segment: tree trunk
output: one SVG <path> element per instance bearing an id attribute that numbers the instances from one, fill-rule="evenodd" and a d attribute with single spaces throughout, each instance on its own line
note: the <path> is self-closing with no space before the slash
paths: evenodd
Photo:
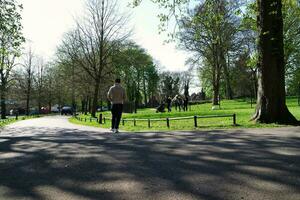
<path id="1" fill-rule="evenodd" d="M 81 112 L 83 115 L 85 108 L 85 101 L 84 97 L 81 101 Z"/>
<path id="2" fill-rule="evenodd" d="M 221 58 L 224 72 L 224 75 L 226 87 L 226 98 L 230 100 L 233 99 L 233 94 L 230 81 L 230 75 L 228 69 L 229 64 L 227 63 L 224 55 L 225 55 L 222 51 L 221 54 Z"/>
<path id="3" fill-rule="evenodd" d="M 30 75 L 27 81 L 27 85 L 26 100 L 26 115 L 28 116 L 30 112 L 30 102 L 31 88 L 31 78 Z"/>
<path id="4" fill-rule="evenodd" d="M 218 86 L 215 84 L 214 83 L 213 90 L 213 98 L 212 103 L 215 107 L 215 105 L 219 105 L 219 86 Z"/>
<path id="5" fill-rule="evenodd" d="M 220 82 L 220 71 L 221 73 L 220 67 L 221 69 L 220 62 L 220 55 L 219 48 L 217 45 L 213 45 L 213 59 L 211 63 L 212 63 L 212 77 L 213 93 L 213 97 L 212 102 L 213 106 L 218 105 L 219 105 L 219 100 Z"/>
<path id="6" fill-rule="evenodd" d="M 6 119 L 6 102 L 5 104 L 6 98 L 6 93 L 5 89 L 2 88 L 1 91 L 1 95 L 0 99 L 1 103 L 1 119 Z"/>
<path id="7" fill-rule="evenodd" d="M 96 117 L 97 106 L 98 104 L 98 98 L 99 88 L 100 86 L 99 81 L 96 80 L 94 91 L 93 100 L 91 112 L 91 116 L 94 117 Z"/>
<path id="8" fill-rule="evenodd" d="M 148 103 L 147 95 L 146 86 L 146 84 L 145 75 L 143 73 L 143 87 L 144 101 L 146 107 Z"/>
<path id="9" fill-rule="evenodd" d="M 254 96 L 257 100 L 258 83 L 258 80 L 256 74 L 256 70 L 252 72 L 252 89 L 251 90 L 253 94 L 254 92 Z"/>
<path id="10" fill-rule="evenodd" d="M 84 113 L 86 116 L 89 110 L 90 103 L 90 99 L 89 96 L 86 96 L 85 104 Z"/>
<path id="11" fill-rule="evenodd" d="M 48 103 L 48 105 L 49 109 L 48 107 L 49 111 L 47 112 L 51 113 L 52 105 L 52 100 L 50 99 Z"/>
<path id="12" fill-rule="evenodd" d="M 29 91 L 27 91 L 26 98 L 26 115 L 28 116 L 30 112 L 30 96 Z"/>
<path id="13" fill-rule="evenodd" d="M 259 43 L 259 66 L 257 103 L 256 112 L 253 118 L 256 122 L 267 123 L 292 124 L 299 124 L 295 117 L 290 113 L 286 105 L 285 95 L 285 69 L 283 45 L 283 27 L 282 10 L 281 12 L 282 4 L 281 0 L 271 0 L 267 1 L 263 0 L 257 0 L 259 11 L 258 15 Z"/>

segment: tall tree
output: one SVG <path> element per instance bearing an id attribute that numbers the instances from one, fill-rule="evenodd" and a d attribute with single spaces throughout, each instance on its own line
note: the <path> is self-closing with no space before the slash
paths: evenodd
<path id="1" fill-rule="evenodd" d="M 25 40 L 22 34 L 21 16 L 19 13 L 23 6 L 18 4 L 15 0 L 1 0 L 0 3 L 0 90 L 1 112 L 1 117 L 2 119 L 6 118 L 6 98 L 8 87 L 10 80 L 11 76 L 11 72 L 15 64 L 15 59 L 20 56 L 20 49 L 22 44 Z"/>
<path id="2" fill-rule="evenodd" d="M 42 104 L 43 104 L 45 96 L 45 79 L 46 75 L 47 65 L 42 57 L 39 57 L 37 62 L 36 71 L 36 75 L 34 81 L 35 79 L 36 97 L 38 109 L 39 115 L 41 112 Z"/>
<path id="3" fill-rule="evenodd" d="M 76 61 L 78 65 L 82 67 L 82 69 L 86 71 L 94 82 L 92 108 L 91 114 L 95 118 L 98 102 L 99 92 L 100 86 L 105 77 L 111 76 L 113 71 L 112 62 L 112 56 L 120 44 L 130 35 L 130 31 L 126 30 L 127 17 L 118 11 L 118 0 L 87 0 L 86 9 L 86 14 L 82 20 L 77 20 L 77 26 L 76 30 L 69 33 L 63 42 L 61 53 L 64 52 L 70 56 L 72 60 Z"/>
<path id="4" fill-rule="evenodd" d="M 179 22 L 180 30 L 178 36 L 181 47 L 193 53 L 195 57 L 201 57 L 202 62 L 204 60 L 209 66 L 211 77 L 209 78 L 212 86 L 213 94 L 213 105 L 219 105 L 218 98 L 220 94 L 221 79 L 223 76 L 226 87 L 225 89 L 228 100 L 233 98 L 229 68 L 230 64 L 230 52 L 234 51 L 235 45 L 237 42 L 238 25 L 239 20 L 235 15 L 235 11 L 239 9 L 239 5 L 235 2 L 227 0 L 207 0 L 199 5 L 193 10 L 189 12 L 187 16 L 182 18 Z"/>
<path id="5" fill-rule="evenodd" d="M 21 64 L 24 71 L 23 73 L 24 79 L 23 85 L 24 89 L 24 93 L 26 97 L 26 106 L 25 111 L 26 109 L 26 115 L 29 115 L 30 111 L 30 104 L 32 89 L 34 74 L 34 58 L 35 56 L 31 48 L 29 48 L 28 52 L 24 54 L 24 59 L 22 64 Z"/>
<path id="6" fill-rule="evenodd" d="M 114 58 L 114 65 L 116 68 L 116 75 L 120 77 L 124 80 L 124 84 L 126 89 L 128 100 L 135 103 L 135 107 L 142 103 L 147 104 L 149 99 L 148 94 L 148 89 L 152 90 L 153 87 L 158 81 L 155 76 L 157 71 L 155 69 L 156 67 L 153 62 L 153 58 L 142 48 L 132 42 L 127 43 L 122 45 L 122 47 Z"/>
<path id="7" fill-rule="evenodd" d="M 253 118 L 256 122 L 269 123 L 292 124 L 297 124 L 298 122 L 295 118 L 289 111 L 286 105 L 285 92 L 285 69 L 284 54 L 283 33 L 282 0 L 257 0 L 258 8 L 258 20 L 259 42 L 258 48 L 259 56 L 258 60 L 259 64 L 259 82 L 257 102 L 256 112 Z"/>

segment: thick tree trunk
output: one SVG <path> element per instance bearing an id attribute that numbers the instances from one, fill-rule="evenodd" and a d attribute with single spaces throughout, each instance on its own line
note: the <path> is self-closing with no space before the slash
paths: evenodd
<path id="1" fill-rule="evenodd" d="M 213 88 L 213 96 L 212 103 L 215 107 L 215 105 L 219 105 L 219 86 L 218 85 L 214 85 Z"/>
<path id="2" fill-rule="evenodd" d="M 220 60 L 220 53 L 218 45 L 214 45 L 213 48 L 214 48 L 213 53 L 213 59 L 211 63 L 212 65 L 212 76 L 213 94 L 212 105 L 215 106 L 215 105 L 219 105 L 219 100 L 220 82 L 220 75 L 221 71 Z"/>
<path id="3" fill-rule="evenodd" d="M 263 123 L 297 124 L 299 123 L 289 111 L 286 105 L 285 95 L 285 69 L 283 45 L 283 29 L 282 10 L 281 12 L 282 4 L 281 0 L 258 0 L 258 6 L 259 10 L 258 19 L 258 27 L 260 32 L 259 39 L 259 69 L 258 84 L 257 105 L 256 112 L 253 118 L 255 121 Z"/>

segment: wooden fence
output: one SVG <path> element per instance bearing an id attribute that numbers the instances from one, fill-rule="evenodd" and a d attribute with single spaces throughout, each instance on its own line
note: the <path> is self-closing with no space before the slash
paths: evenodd
<path id="1" fill-rule="evenodd" d="M 133 125 L 136 126 L 137 124 L 137 122 L 147 122 L 148 124 L 148 128 L 151 128 L 151 122 L 160 121 L 165 121 L 168 128 L 170 128 L 171 121 L 182 120 L 186 120 L 190 119 L 194 121 L 193 122 L 194 127 L 198 127 L 198 119 L 211 118 L 221 118 L 232 117 L 232 122 L 235 127 L 237 125 L 236 120 L 236 114 L 228 114 L 226 115 L 218 115 L 198 116 L 192 116 L 182 117 L 170 118 L 166 118 L 146 119 L 137 119 L 133 118 L 127 119 L 121 119 L 122 125 L 125 126 L 125 122 L 133 122 Z M 106 123 L 106 120 L 110 120 L 112 119 L 107 119 L 101 114 L 100 113 L 99 118 L 88 118 L 90 119 L 85 118 L 81 118 L 76 116 L 76 119 L 80 121 L 86 121 L 84 122 L 91 121 L 89 122 L 96 121 L 100 124 Z"/>

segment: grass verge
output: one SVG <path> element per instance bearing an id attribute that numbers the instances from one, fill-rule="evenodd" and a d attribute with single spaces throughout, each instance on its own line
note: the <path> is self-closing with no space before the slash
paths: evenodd
<path id="1" fill-rule="evenodd" d="M 5 126 L 16 122 L 19 121 L 30 119 L 42 117 L 38 115 L 33 115 L 35 116 L 19 116 L 17 120 L 15 117 L 6 119 L 4 120 L 0 120 L 0 127 L 4 127 Z"/>
<path id="2" fill-rule="evenodd" d="M 156 113 L 154 109 L 139 109 L 136 114 L 124 113 L 122 117 L 125 119 L 155 119 L 159 118 L 164 119 L 168 118 L 192 116 L 204 116 L 213 115 L 236 114 L 237 118 L 237 126 L 233 126 L 232 117 L 219 118 L 198 119 L 198 127 L 194 128 L 194 119 L 170 121 L 170 128 L 167 127 L 166 120 L 151 122 L 151 126 L 149 129 L 147 121 L 137 121 L 135 126 L 133 121 L 125 122 L 124 126 L 120 123 L 120 129 L 128 131 L 147 131 L 192 130 L 215 129 L 249 128 L 262 128 L 285 127 L 278 124 L 257 124 L 250 120 L 250 119 L 254 112 L 254 108 L 251 108 L 250 101 L 247 99 L 240 99 L 236 100 L 222 100 L 220 109 L 214 110 L 211 109 L 211 104 L 207 103 L 208 104 L 193 105 L 189 111 L 185 112 L 176 111 L 161 113 Z M 94 120 L 90 121 L 91 115 L 80 115 L 78 116 L 84 120 L 80 121 L 74 118 L 70 118 L 70 122 L 78 124 L 104 128 L 110 128 L 110 124 L 111 112 L 102 112 L 102 116 L 106 118 L 106 124 L 100 124 Z M 297 98 L 287 98 L 287 104 L 289 109 L 296 118 L 300 120 L 300 108 L 297 102 Z M 100 112 L 96 114 L 99 116 Z"/>

